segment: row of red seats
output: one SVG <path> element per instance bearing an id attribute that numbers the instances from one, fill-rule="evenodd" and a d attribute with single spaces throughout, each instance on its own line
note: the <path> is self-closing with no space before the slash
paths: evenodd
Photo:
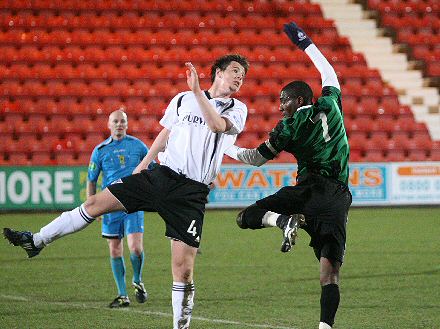
<path id="1" fill-rule="evenodd" d="M 201 12 L 192 11 L 163 13 L 159 11 L 126 11 L 122 12 L 112 11 L 86 11 L 78 13 L 77 11 L 34 11 L 24 10 L 19 11 L 7 10 L 0 10 L 0 27 L 57 28 L 63 27 L 76 28 L 128 28 L 132 29 L 159 28 L 208 28 L 213 29 L 236 28 L 250 28 L 261 29 L 270 28 L 274 30 L 282 29 L 283 25 L 286 21 L 286 17 L 267 16 L 266 13 L 244 13 L 230 12 L 216 13 L 211 12 L 205 15 Z M 335 27 L 333 21 L 325 19 L 319 14 L 309 11 L 302 13 L 293 13 L 296 22 L 301 26 L 318 29 Z"/>
<path id="2" fill-rule="evenodd" d="M 27 98 L 20 98 L 14 101 L 0 98 L 0 114 L 6 114 L 11 113 L 15 114 L 26 115 L 26 119 L 34 114 L 52 115 L 62 115 L 66 116 L 73 115 L 87 115 L 90 119 L 97 115 L 107 115 L 116 109 L 123 108 L 129 113 L 133 113 L 137 116 L 144 115 L 152 115 L 157 116 L 162 115 L 163 110 L 169 103 L 162 97 L 154 97 L 142 98 L 138 97 L 123 99 L 116 97 L 109 97 L 101 99 L 92 97 L 81 98 L 71 97 L 64 97 L 50 98 L 45 97 L 35 99 Z"/>
<path id="3" fill-rule="evenodd" d="M 421 150 L 428 151 L 432 150 L 433 145 L 429 138 L 429 135 L 421 134 L 409 139 L 406 135 L 397 135 L 392 138 L 388 139 L 380 134 L 375 138 L 366 139 L 353 137 L 349 139 L 350 149 L 355 150 L 361 150 L 365 151 L 372 150 Z"/>
<path id="4" fill-rule="evenodd" d="M 419 30 L 420 29 L 436 29 L 440 28 L 440 18 L 437 14 L 429 15 L 424 15 L 420 17 L 419 16 L 409 15 L 406 12 L 403 16 L 398 13 L 386 13 L 381 19 L 381 24 L 384 26 L 399 29 L 401 28 Z"/>
<path id="5" fill-rule="evenodd" d="M 439 43 L 438 48 L 434 48 L 432 49 L 428 46 L 420 46 L 414 47 L 412 51 L 412 55 L 417 59 L 423 60 L 427 62 L 435 62 L 440 61 L 440 45 Z"/>
<path id="6" fill-rule="evenodd" d="M 359 100 L 355 97 L 343 96 L 342 102 L 344 114 L 357 116 L 362 115 L 372 116 L 374 117 L 378 116 L 387 115 L 387 114 L 396 116 L 398 115 L 402 115 L 404 110 L 406 112 L 408 108 L 402 108 L 398 101 L 397 95 L 393 95 L 378 97 L 371 96 L 365 97 L 361 97 Z"/>
<path id="7" fill-rule="evenodd" d="M 74 165 L 81 166 L 86 166 L 90 159 L 90 153 L 59 153 L 55 154 L 43 152 L 34 154 L 32 157 L 22 153 L 13 153 L 0 158 L 0 165 L 18 166 L 33 165 L 47 166 L 49 165 L 70 166 Z M 350 162 L 388 162 L 411 161 L 440 161 L 440 152 L 434 150 L 427 152 L 422 150 L 400 151 L 385 152 L 380 150 L 372 150 L 364 152 L 357 150 L 353 150 L 350 154 Z M 282 163 L 289 162 L 296 162 L 295 158 L 288 153 L 283 152 L 271 162 L 278 162 Z M 222 163 L 236 163 L 236 161 L 226 156 Z"/>
<path id="8" fill-rule="evenodd" d="M 429 62 L 427 65 L 426 73 L 428 76 L 435 77 L 440 77 L 440 62 Z"/>
<path id="9" fill-rule="evenodd" d="M 12 97 L 25 96 L 51 96 L 55 97 L 74 96 L 82 97 L 89 96 L 105 97 L 110 96 L 133 97 L 155 97 L 162 96 L 168 99 L 182 91 L 188 90 L 187 82 L 183 79 L 173 80 L 158 76 L 155 81 L 152 75 L 148 79 L 128 80 L 129 79 L 106 80 L 102 79 L 98 80 L 73 79 L 68 81 L 59 79 L 51 80 L 29 79 L 25 80 L 7 79 L 0 81 L 0 95 Z M 312 88 L 315 95 L 319 95 L 321 91 L 321 85 L 317 71 L 298 66 L 297 70 L 289 70 L 280 67 L 280 70 L 264 68 L 260 71 L 255 70 L 249 74 L 250 79 L 244 85 L 237 97 L 268 96 L 277 96 L 281 87 L 291 81 L 303 78 L 305 73 L 310 73 L 308 81 Z M 361 86 L 348 86 L 342 90 L 346 95 L 361 96 L 369 95 L 379 97 L 386 95 L 395 95 L 395 91 L 391 89 L 381 88 L 379 84 Z M 202 76 L 202 84 L 206 85 L 208 81 L 208 73 Z M 260 83 L 257 78 L 268 77 L 269 79 Z M 364 74 L 368 75 L 367 67 Z"/>
<path id="10" fill-rule="evenodd" d="M 363 97 L 343 96 L 342 101 L 343 110 L 346 117 L 373 118 L 381 118 L 388 117 L 392 118 L 405 117 L 409 117 L 413 118 L 412 112 L 408 106 L 399 105 L 398 99 L 396 95 L 390 95 L 388 96 L 377 96 Z M 250 115 L 261 115 L 269 116 L 273 114 L 279 114 L 279 101 L 274 101 L 268 98 L 263 97 L 261 98 L 247 103 Z"/>
<path id="11" fill-rule="evenodd" d="M 13 153 L 2 156 L 0 153 L 0 166 L 49 166 L 53 165 L 62 166 L 87 166 L 90 159 L 90 153 L 60 153 L 40 152 L 34 154 L 31 156 L 27 154 L 19 153 Z M 271 162 L 287 163 L 285 162 L 296 162 L 295 158 L 288 153 L 284 152 Z M 225 155 L 223 163 L 237 163 L 236 160 L 232 159 Z"/>
<path id="12" fill-rule="evenodd" d="M 0 101 L 0 114 L 18 114 L 25 120 L 41 115 L 84 116 L 93 119 L 98 115 L 107 115 L 116 109 L 123 108 L 131 115 L 137 117 L 145 115 L 156 117 L 160 117 L 168 104 L 166 100 L 162 97 L 154 97 L 142 98 L 136 97 L 123 100 L 115 97 L 109 97 L 102 100 L 97 98 L 85 97 L 78 101 L 77 97 L 71 97 L 61 98 L 57 101 L 46 97 L 35 99 L 25 98 L 13 102 L 6 100 Z M 342 104 L 345 116 L 349 118 L 363 117 L 380 118 L 388 117 L 392 118 L 405 117 L 412 117 L 412 113 L 409 107 L 400 105 L 397 100 L 396 96 L 378 97 L 364 97 L 344 96 Z M 249 114 L 252 115 L 256 114 L 268 117 L 274 114 L 279 114 L 279 102 L 276 97 L 264 96 L 259 97 L 254 95 L 247 98 L 240 97 L 248 106 Z M 14 121 L 15 116 L 11 116 Z"/>
<path id="13" fill-rule="evenodd" d="M 0 155 L 0 165 L 18 166 L 23 165 L 60 165 L 73 166 L 71 165 L 85 166 L 89 163 L 90 153 L 86 152 L 79 153 L 67 152 L 60 152 L 56 153 L 46 152 L 39 152 L 31 155 L 22 153 L 15 153 Z M 421 161 L 440 161 L 440 148 L 429 151 L 413 149 L 408 151 L 400 150 L 393 150 L 389 151 L 377 150 L 367 150 L 369 151 L 353 150 L 350 153 L 350 162 L 376 162 Z M 290 162 L 296 162 L 295 158 L 288 153 L 282 152 L 279 156 L 272 161 L 281 163 Z M 226 156 L 223 161 L 225 163 L 236 163 L 236 161 Z"/>
<path id="14" fill-rule="evenodd" d="M 32 156 L 22 153 L 13 153 L 8 155 L 2 156 L 0 153 L 0 166 L 49 166 L 53 165 L 66 166 L 71 166 L 75 165 L 80 166 L 87 166 L 90 160 L 90 154 L 88 153 L 73 154 L 69 153 L 64 153 L 54 154 L 47 152 L 40 153 L 36 153 Z"/>
<path id="15" fill-rule="evenodd" d="M 387 152 L 380 150 L 372 150 L 364 152 L 359 150 L 354 150 L 350 152 L 350 162 L 392 162 L 415 161 L 440 161 L 440 152 L 435 149 L 428 152 L 421 150 L 411 150 L 407 152 L 402 150 L 395 150 Z"/>
<path id="16" fill-rule="evenodd" d="M 353 120 L 347 117 L 345 119 L 345 125 L 346 129 L 349 133 L 354 131 L 373 132 L 385 132 L 389 133 L 401 131 L 411 132 L 420 131 L 428 131 L 425 123 L 420 122 L 416 122 L 413 117 L 408 116 L 406 117 L 401 117 L 397 119 L 389 118 L 389 117 L 378 120 L 365 117 L 360 120 Z"/>
<path id="17" fill-rule="evenodd" d="M 49 9 L 68 10 L 97 10 L 95 11 L 112 10 L 122 11 L 129 10 L 135 10 L 140 12 L 151 11 L 171 12 L 180 11 L 198 11 L 211 13 L 214 12 L 233 12 L 260 13 L 279 12 L 285 14 L 297 13 L 300 14 L 310 13 L 321 14 L 321 9 L 318 4 L 312 4 L 307 0 L 291 2 L 287 1 L 258 1 L 226 0 L 194 1 L 171 2 L 151 0 L 147 1 L 127 0 L 121 1 L 105 0 L 85 2 L 81 2 L 74 0 L 36 0 L 32 1 L 26 0 L 5 0 L 0 3 L 0 8 L 9 9 L 22 9 L 45 10 Z"/>
<path id="18" fill-rule="evenodd" d="M 107 124 L 108 115 L 103 115 L 99 116 L 93 120 L 85 116 L 74 116 L 72 120 L 68 120 L 64 115 L 56 116 L 52 116 L 52 120 L 47 120 L 41 115 L 32 115 L 25 122 L 20 116 L 12 115 L 4 117 L 4 121 L 0 121 L 0 127 L 3 133 L 10 136 L 10 138 L 28 135 L 33 135 L 42 136 L 49 133 L 59 136 L 66 136 L 75 135 L 79 137 L 97 133 L 100 135 L 104 134 L 108 131 Z M 359 140 L 366 140 L 369 134 L 383 137 L 385 134 L 391 138 L 402 135 L 407 139 L 421 136 L 427 140 L 426 145 L 429 145 L 429 136 L 425 124 L 416 122 L 412 116 L 401 116 L 397 118 L 387 117 L 382 117 L 375 119 L 367 117 L 360 117 L 355 120 L 345 115 L 345 126 L 350 137 Z M 265 135 L 277 124 L 281 117 L 279 111 L 270 115 L 254 114 L 250 114 L 248 120 L 245 131 Z M 152 116 L 144 115 L 138 118 L 130 113 L 129 130 L 134 133 L 147 133 L 151 136 L 154 136 L 163 128 L 159 123 L 161 116 Z"/>
<path id="19" fill-rule="evenodd" d="M 222 55 L 229 53 L 238 53 L 243 55 L 253 62 L 294 62 L 309 64 L 310 60 L 304 52 L 287 45 L 283 44 L 278 46 L 246 45 L 212 45 L 212 47 L 202 46 L 190 46 L 176 45 L 171 47 L 162 45 L 148 45 L 142 46 L 130 45 L 126 46 L 118 45 L 105 46 L 91 45 L 80 46 L 76 45 L 44 45 L 40 46 L 34 45 L 4 45 L 2 49 L 2 55 L 0 62 L 25 64 L 29 65 L 41 62 L 45 62 L 51 65 L 79 65 L 83 63 L 95 63 L 108 66 L 123 65 L 127 63 L 135 64 L 154 63 L 183 62 L 191 59 L 203 63 L 210 63 Z M 349 47 L 342 47 L 334 48 L 330 46 L 321 46 L 323 52 L 332 63 L 366 63 L 363 54 L 353 52 Z"/>
<path id="20" fill-rule="evenodd" d="M 24 64 L 14 64 L 9 67 L 5 65 L 0 65 L 0 73 L 3 78 L 14 80 L 33 79 L 48 80 L 61 79 L 66 82 L 72 79 L 99 80 L 106 79 L 110 84 L 111 80 L 128 80 L 150 79 L 154 81 L 158 79 L 176 80 L 181 79 L 186 79 L 185 68 L 184 64 L 171 63 L 162 65 L 147 64 L 137 65 L 134 63 L 126 63 L 118 67 L 114 64 L 103 64 L 99 65 L 87 64 L 82 64 L 74 67 L 68 64 L 57 65 L 53 67 L 48 64 L 36 64 L 32 66 Z M 319 78 L 319 73 L 315 68 L 291 61 L 290 63 L 272 63 L 268 65 L 250 62 L 251 66 L 246 79 L 271 78 L 280 80 L 293 77 L 300 77 L 305 74 L 314 78 Z M 197 62 L 193 62 L 200 74 L 203 74 L 202 78 L 210 75 L 210 71 L 211 67 Z"/>
<path id="21" fill-rule="evenodd" d="M 402 43 L 406 43 L 413 46 L 417 45 L 436 44 L 440 44 L 440 36 L 438 32 L 438 29 L 436 32 L 432 33 L 420 33 L 411 31 L 403 30 L 402 31 L 398 31 L 397 40 L 397 41 Z"/>
<path id="22" fill-rule="evenodd" d="M 132 85 L 128 82 L 123 80 L 119 80 L 110 85 L 105 81 L 97 81 L 90 84 L 80 80 L 71 81 L 67 84 L 61 81 L 54 80 L 50 80 L 46 83 L 38 80 L 27 80 L 22 83 L 16 80 L 0 81 L 0 95 L 19 97 L 24 96 L 50 96 L 54 97 L 65 96 L 97 96 L 101 97 L 110 96 L 120 96 L 124 97 L 139 96 L 147 97 L 148 96 L 160 96 L 169 98 L 175 95 L 180 91 L 188 89 L 186 82 L 182 81 L 174 84 L 169 81 L 165 81 L 159 84 L 153 84 L 148 80 L 137 80 Z"/>
<path id="23" fill-rule="evenodd" d="M 100 136 L 107 133 L 108 129 L 107 124 L 107 116 L 102 115 L 94 120 L 84 116 L 74 116 L 73 120 L 69 120 L 64 116 L 53 116 L 50 121 L 46 120 L 43 116 L 31 115 L 27 121 L 22 121 L 19 116 L 10 115 L 5 117 L 5 121 L 0 121 L 0 126 L 5 136 L 5 140 L 9 139 L 11 143 L 14 138 L 18 137 L 20 140 L 21 147 L 32 147 L 27 143 L 22 143 L 21 138 L 24 136 L 29 139 L 35 138 L 35 136 L 44 136 L 44 140 L 48 134 L 55 135 L 57 139 L 60 136 L 74 136 L 75 140 L 83 136 L 89 138 L 96 134 Z M 428 149 L 431 147 L 429 135 L 425 124 L 416 122 L 412 116 L 407 116 L 395 119 L 388 117 L 381 118 L 380 120 L 370 119 L 365 117 L 360 120 L 352 120 L 347 117 L 345 119 L 345 125 L 350 138 L 356 141 L 363 141 L 371 139 L 379 141 L 388 135 L 392 141 L 398 137 L 407 140 L 417 138 L 425 141 L 425 145 Z M 246 133 L 257 133 L 265 136 L 277 123 L 280 119 L 280 113 L 276 113 L 267 117 L 257 114 L 250 115 L 245 130 Z M 153 138 L 162 128 L 157 117 L 149 116 L 143 116 L 138 119 L 130 119 L 129 124 L 129 130 L 134 133 L 147 133 Z M 7 149 L 11 144 L 7 141 L 2 146 Z M 376 138 L 366 138 L 367 134 L 370 134 Z"/>
<path id="24" fill-rule="evenodd" d="M 2 129 L 2 133 L 15 134 L 19 136 L 22 134 L 32 134 L 36 133 L 41 134 L 47 133 L 64 134 L 68 133 L 81 134 L 85 134 L 97 132 L 104 132 L 108 131 L 107 120 L 104 116 L 102 119 L 92 120 L 85 117 L 75 117 L 70 121 L 64 116 L 55 116 L 49 121 L 45 120 L 45 118 L 32 117 L 27 121 L 0 121 L 0 126 Z M 160 132 L 162 128 L 159 123 L 156 117 L 144 116 L 139 120 L 130 120 L 130 130 L 134 132 L 148 132 L 154 135 Z"/>
<path id="25" fill-rule="evenodd" d="M 136 44 L 143 45 L 166 45 L 170 46 L 177 45 L 262 45 L 275 46 L 288 43 L 286 36 L 279 31 L 271 29 L 265 29 L 258 32 L 253 28 L 239 30 L 231 29 L 223 29 L 220 31 L 208 30 L 179 30 L 175 31 L 167 29 L 162 29 L 156 32 L 149 29 L 133 31 L 129 29 L 118 29 L 114 30 L 106 29 L 96 29 L 91 32 L 88 28 L 76 29 L 72 31 L 65 29 L 61 29 L 49 31 L 42 29 L 33 29 L 29 31 L 21 28 L 13 28 L 5 31 L 0 30 L 0 43 L 11 44 L 35 44 L 39 45 L 50 44 L 71 45 L 69 44 L 88 45 L 132 45 Z M 310 33 L 316 45 L 345 46 L 350 45 L 347 37 L 340 37 L 334 29 L 329 31 L 330 33 L 316 34 Z"/>
<path id="26" fill-rule="evenodd" d="M 152 85 L 161 84 L 172 84 L 186 80 L 184 64 L 173 63 L 159 65 L 127 63 L 118 67 L 113 64 L 103 64 L 99 65 L 85 64 L 74 66 L 67 64 L 61 64 L 53 67 L 48 64 L 38 64 L 31 66 L 24 64 L 14 64 L 10 66 L 0 64 L 0 74 L 4 79 L 4 85 L 20 84 L 23 86 L 27 81 L 32 82 L 38 81 L 44 84 L 51 82 L 62 83 L 66 85 L 79 80 L 84 83 L 89 84 L 105 82 L 109 85 L 123 83 L 131 85 L 146 80 Z M 265 64 L 251 61 L 251 66 L 246 76 L 246 81 L 252 81 L 251 83 L 264 84 L 267 79 L 277 81 L 281 83 L 305 77 L 311 80 L 320 80 L 319 72 L 314 67 L 293 61 L 286 63 L 273 63 Z M 376 70 L 372 70 L 362 63 L 354 63 L 341 65 L 335 64 L 335 69 L 342 82 L 349 81 L 346 85 L 347 90 L 367 88 L 383 94 L 379 89 L 384 87 L 379 74 Z M 200 63 L 193 62 L 197 69 L 201 79 L 210 77 L 211 66 Z"/>
<path id="27" fill-rule="evenodd" d="M 378 10 L 385 13 L 394 13 L 398 12 L 406 14 L 412 12 L 423 14 L 428 13 L 440 13 L 440 3 L 436 0 L 419 1 L 415 1 L 389 0 L 368 0 L 368 6 L 373 9 Z"/>

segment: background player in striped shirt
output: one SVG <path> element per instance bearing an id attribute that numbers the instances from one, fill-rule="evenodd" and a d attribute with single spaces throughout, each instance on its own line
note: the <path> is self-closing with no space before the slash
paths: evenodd
<path id="1" fill-rule="evenodd" d="M 104 214 L 102 222 L 102 236 L 108 240 L 111 267 L 119 295 L 110 303 L 109 307 L 113 308 L 129 306 L 130 302 L 127 292 L 125 276 L 126 270 L 123 254 L 123 237 L 127 235 L 127 244 L 130 251 L 130 259 L 133 270 L 132 285 L 135 289 L 136 300 L 140 303 L 144 303 L 148 297 L 142 279 L 142 271 L 144 263 L 143 237 L 144 227 L 144 212 L 140 211 L 129 214 L 121 211 Z M 104 189 L 113 182 L 123 177 L 129 176 L 148 152 L 148 148 L 141 140 L 127 134 L 128 120 L 127 114 L 122 110 L 118 110 L 111 113 L 108 120 L 108 127 L 112 135 L 94 148 L 88 170 L 87 198 L 96 194 L 98 177 L 102 172 L 102 182 L 101 189 Z"/>
<path id="2" fill-rule="evenodd" d="M 313 93 L 309 85 L 302 81 L 293 81 L 282 88 L 280 95 L 280 108 L 283 118 L 271 132 L 268 140 L 253 150 L 232 146 L 226 153 L 236 159 L 249 164 L 259 166 L 272 159 L 280 152 L 286 151 L 294 155 L 298 162 L 297 185 L 282 188 L 276 193 L 260 200 L 240 212 L 237 218 L 238 225 L 242 228 L 258 229 L 266 227 L 280 227 L 284 233 L 281 251 L 288 252 L 294 243 L 298 228 L 302 227 L 311 237 L 310 246 L 314 248 L 315 254 L 320 263 L 321 311 L 319 329 L 329 329 L 333 325 L 340 298 L 339 287 L 339 272 L 345 252 L 346 226 L 348 211 L 352 199 L 348 186 L 348 169 L 349 147 L 343 120 L 340 86 L 335 71 L 304 31 L 294 23 L 284 25 L 284 30 L 293 43 L 306 52 L 320 73 L 322 81 L 322 96 L 312 105 Z"/>

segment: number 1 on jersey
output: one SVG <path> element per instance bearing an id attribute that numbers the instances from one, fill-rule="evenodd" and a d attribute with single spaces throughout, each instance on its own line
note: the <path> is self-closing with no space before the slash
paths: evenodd
<path id="1" fill-rule="evenodd" d="M 327 117 L 325 113 L 321 111 L 322 112 L 317 113 L 317 114 L 312 120 L 312 121 L 315 125 L 318 121 L 319 120 L 321 120 L 321 124 L 323 129 L 323 137 L 326 143 L 327 142 L 328 142 L 331 138 L 328 132 L 328 128 Z"/>

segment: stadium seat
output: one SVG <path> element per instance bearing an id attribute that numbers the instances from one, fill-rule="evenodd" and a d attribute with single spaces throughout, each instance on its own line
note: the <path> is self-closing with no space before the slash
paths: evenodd
<path id="1" fill-rule="evenodd" d="M 361 162 L 362 160 L 362 154 L 361 150 L 357 149 L 351 150 L 350 148 L 350 153 L 349 162 Z"/>
<path id="2" fill-rule="evenodd" d="M 77 161 L 78 165 L 88 165 L 90 161 L 91 154 L 89 153 L 79 153 L 78 156 Z"/>
<path id="3" fill-rule="evenodd" d="M 428 158 L 427 154 L 424 150 L 414 149 L 413 150 L 409 150 L 407 158 L 410 161 L 424 161 L 428 160 Z"/>
<path id="4" fill-rule="evenodd" d="M 14 166 L 24 166 L 31 165 L 31 162 L 27 154 L 21 153 L 11 153 L 10 155 L 9 153 L 8 161 L 9 165 Z"/>
<path id="5" fill-rule="evenodd" d="M 386 155 L 386 161 L 389 162 L 401 162 L 406 161 L 406 159 L 405 152 L 402 150 L 390 150 Z"/>
<path id="6" fill-rule="evenodd" d="M 73 131 L 74 132 L 78 134 L 87 134 L 93 132 L 95 132 L 95 126 L 89 116 L 80 116 L 76 115 L 78 116 L 74 116 L 72 121 Z"/>
<path id="7" fill-rule="evenodd" d="M 386 159 L 382 151 L 380 150 L 369 150 L 371 151 L 366 151 L 364 155 L 363 161 L 370 162 L 384 162 Z"/>
<path id="8" fill-rule="evenodd" d="M 433 147 L 430 152 L 430 155 L 429 160 L 434 161 L 440 161 L 440 145 L 438 146 L 433 146 Z"/>
<path id="9" fill-rule="evenodd" d="M 38 153 L 33 153 L 31 159 L 31 164 L 34 166 L 42 166 L 53 165 L 55 164 L 53 159 L 51 157 L 51 153 L 49 152 L 36 152 Z"/>
<path id="10" fill-rule="evenodd" d="M 67 166 L 78 165 L 78 162 L 74 153 L 55 153 L 55 156 L 54 161 L 56 165 L 63 166 Z"/>

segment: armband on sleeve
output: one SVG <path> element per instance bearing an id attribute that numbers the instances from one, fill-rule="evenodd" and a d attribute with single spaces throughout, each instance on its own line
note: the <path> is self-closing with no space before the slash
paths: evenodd
<path id="1" fill-rule="evenodd" d="M 265 158 L 269 160 L 271 160 L 275 158 L 275 156 L 279 154 L 279 151 L 276 150 L 270 142 L 270 139 L 262 143 L 257 149 L 260 154 Z"/>

